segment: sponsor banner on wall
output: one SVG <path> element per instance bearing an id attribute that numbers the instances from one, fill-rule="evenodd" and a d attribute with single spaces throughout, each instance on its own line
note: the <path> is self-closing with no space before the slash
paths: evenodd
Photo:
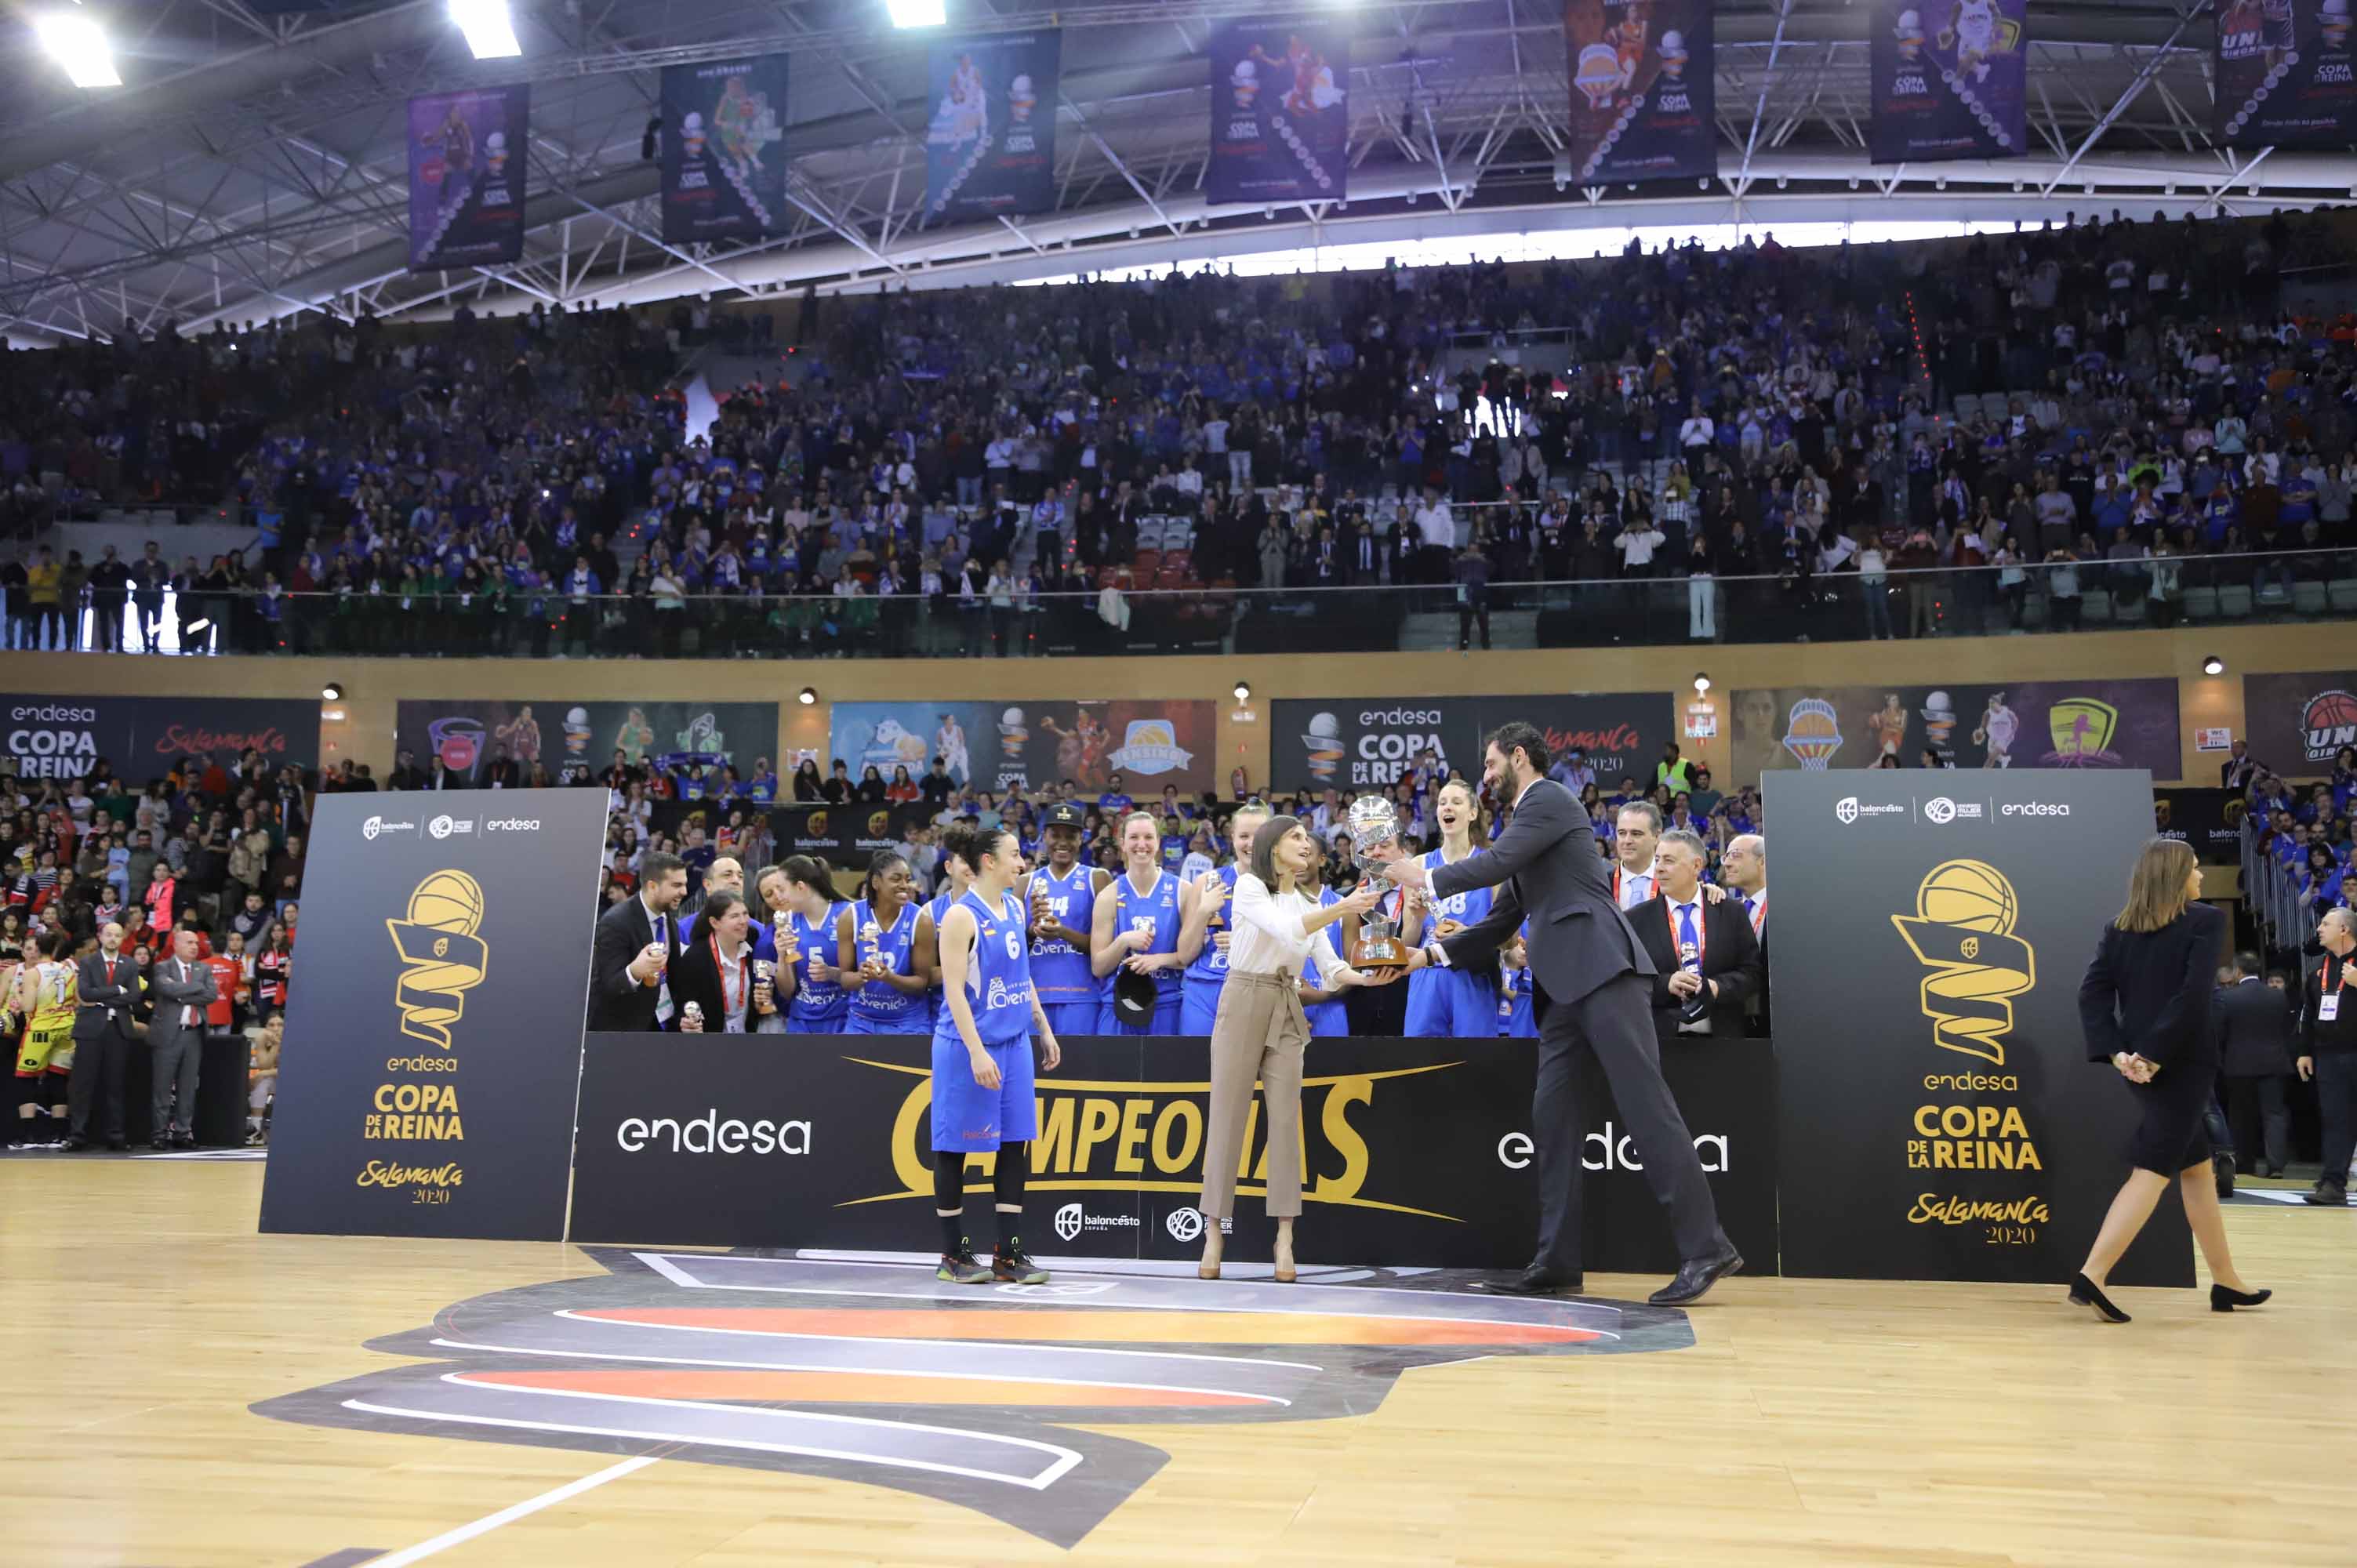
<path id="1" fill-rule="evenodd" d="M 600 791 L 542 789 L 475 796 L 396 792 L 322 796 L 307 846 L 307 885 L 335 895 L 305 901 L 303 983 L 291 989 L 261 1217 L 263 1231 L 554 1240 L 561 1238 L 590 955 L 580 923 L 550 913 L 594 908 L 606 812 Z"/>
<path id="2" fill-rule="evenodd" d="M 443 701 L 401 701 L 397 710 L 397 746 L 413 754 L 418 767 L 429 769 L 437 757 L 469 782 L 481 782 L 491 761 L 501 755 L 515 761 L 527 778 L 535 761 L 546 767 L 552 779 L 561 781 L 604 773 L 619 750 L 631 765 L 676 754 L 723 757 L 737 765 L 741 778 L 749 782 L 758 761 L 777 757 L 778 709 L 771 703 Z"/>
<path id="3" fill-rule="evenodd" d="M 1514 719 L 1533 723 L 1544 731 L 1552 756 L 1560 757 L 1575 746 L 1585 751 L 1599 779 L 1608 783 L 1630 772 L 1649 779 L 1662 746 L 1676 738 L 1674 703 L 1666 693 L 1536 694 L 1506 696 L 1275 700 L 1271 705 L 1271 789 L 1281 790 L 1381 788 L 1398 782 L 1428 754 L 1437 754 L 1444 774 L 1451 768 L 1474 779 L 1481 774 L 1483 736 L 1491 729 Z"/>
<path id="4" fill-rule="evenodd" d="M 1872 31 L 1872 115 L 1869 134 L 1870 161 L 1880 164 L 1947 159 L 2017 156 L 2026 151 L 2027 0 L 1878 0 L 1868 24 Z"/>
<path id="5" fill-rule="evenodd" d="M 318 757 L 319 707 L 314 701 L 194 697 L 55 696 L 34 693 L 0 695 L 0 752 L 5 768 L 23 779 L 82 778 L 102 758 L 118 778 L 138 787 L 162 777 L 184 757 L 215 761 L 232 770 L 244 751 L 254 749 L 272 768 L 290 764 L 314 769 Z"/>
<path id="6" fill-rule="evenodd" d="M 1280 202 L 1345 199 L 1348 157 L 1350 58 L 1348 35 L 1339 27 L 1314 23 L 1242 23 L 1220 29 L 1211 40 L 1211 144 L 1205 196 L 1211 202 Z"/>
<path id="7" fill-rule="evenodd" d="M 727 803 L 660 800 L 651 804 L 649 829 L 682 840 L 692 826 L 704 829 L 708 841 L 727 851 L 719 835 L 727 829 L 731 839 L 758 814 L 766 822 L 772 839 L 771 863 L 795 854 L 813 855 L 838 870 L 866 872 L 876 851 L 895 847 L 911 828 L 931 823 L 935 811 L 921 802 L 903 804 L 799 804 L 762 807 L 743 800 Z M 762 867 L 748 865 L 746 868 L 748 886 Z"/>
<path id="8" fill-rule="evenodd" d="M 2280 775 L 2290 778 L 2329 777 L 2341 748 L 2357 745 L 2357 671 L 2248 674 L 2244 679 L 2244 734 L 2250 756 Z"/>
<path id="9" fill-rule="evenodd" d="M 1875 770 L 1771 772 L 1765 787 L 1780 863 L 1810 870 L 1777 885 L 1770 980 L 1779 1032 L 1809 1046 L 1783 1057 L 1781 1214 L 1786 1273 L 1847 1277 L 2061 1283 L 2078 1269 L 2126 1171 L 2122 1152 L 2140 1111 L 2115 1070 L 2085 1060 L 2078 988 L 2104 923 L 2116 914 L 2150 820 L 2151 779 L 2141 769 L 2022 769 L 1974 775 Z M 2162 1205 L 2113 1277 L 2122 1284 L 2191 1284 L 2190 1246 L 2180 1207 Z M 1936 789 L 1971 785 L 1976 811 Z"/>
<path id="10" fill-rule="evenodd" d="M 521 257 L 524 221 L 530 87 L 515 85 L 412 97 L 407 104 L 410 268 L 414 271 L 512 263 Z"/>
<path id="11" fill-rule="evenodd" d="M 662 113 L 665 126 L 662 162 L 662 235 L 671 243 L 761 236 L 780 231 L 789 210 L 785 194 L 786 155 L 783 144 L 789 69 L 788 56 L 780 55 L 665 67 L 662 78 Z"/>
<path id="12" fill-rule="evenodd" d="M 1717 171 L 1712 0 L 1566 0 L 1565 38 L 1572 71 L 1568 153 L 1575 183 L 1586 185 L 1713 177 Z"/>
<path id="13" fill-rule="evenodd" d="M 1184 796 L 1216 788 L 1215 706 L 1209 701 L 1092 701 L 1045 700 L 1003 703 L 969 701 L 946 702 L 836 703 L 831 710 L 831 756 L 845 762 L 855 781 L 875 765 L 888 784 L 903 766 L 912 780 L 923 778 L 938 756 L 958 787 L 994 792 L 1071 780 L 1083 791 L 1103 792 L 1118 773 L 1128 794 L 1139 799 L 1157 797 L 1167 784 Z"/>
<path id="14" fill-rule="evenodd" d="M 1054 172 L 1060 65 L 1060 31 L 1040 30 L 934 42 L 928 52 L 929 93 L 933 107 L 925 135 L 927 187 L 925 220 L 933 223 L 977 220 L 1051 210 L 1055 208 Z"/>
<path id="15" fill-rule="evenodd" d="M 877 1036 L 782 1051 L 774 1036 L 590 1036 L 577 1140 L 573 1238 L 727 1246 L 931 1249 L 931 1048 L 923 1037 Z M 1321 1258 L 1396 1265 L 1515 1267 L 1528 1261 L 1537 1216 L 1528 1120 L 1534 1061 L 1525 1041 L 1366 1038 L 1317 1042 L 1302 1085 L 1305 1224 L 1315 1227 Z M 1064 1038 L 1060 1069 L 1040 1074 L 1026 1235 L 1034 1251 L 1174 1260 L 1200 1254 L 1204 1218 L 1198 1207 L 1209 1089 L 1200 1037 Z M 1753 1272 L 1772 1273 L 1777 1249 L 1776 1060 L 1766 1041 L 1697 1041 L 1664 1053 L 1664 1064 L 1729 1232 Z M 1668 1272 L 1677 1263 L 1667 1227 L 1608 1096 L 1596 1105 L 1583 1149 L 1587 1185 L 1585 1264 L 1594 1269 Z M 1265 1256 L 1274 1234 L 1264 1210 L 1268 1153 L 1265 1121 L 1256 1117 L 1239 1162 L 1237 1245 L 1242 1257 Z M 989 1161 L 968 1162 L 968 1192 L 987 1203 Z"/>
<path id="16" fill-rule="evenodd" d="M 2352 22 L 2349 0 L 2225 0 L 2217 21 L 2213 114 L 2214 136 L 2221 145 L 2244 149 L 2271 146 L 2345 151 L 2357 140 L 2357 78 L 2352 77 Z"/>
<path id="17" fill-rule="evenodd" d="M 1908 768 L 1921 767 L 1927 747 L 1949 764 L 1964 768 L 2140 768 L 2165 779 L 2182 772 L 2177 682 L 2168 678 L 1964 685 L 1753 688 L 1735 693 L 1731 743 L 1737 779 L 1749 782 L 1777 770 L 1834 770 L 1876 767 L 1888 755 Z"/>
<path id="18" fill-rule="evenodd" d="M 2220 788 L 2158 788 L 2155 791 L 2155 832 L 2159 836 L 2177 839 L 2191 844 L 2201 863 L 2212 865 L 2239 865 L 2242 828 L 2246 805 L 2240 793 Z"/>

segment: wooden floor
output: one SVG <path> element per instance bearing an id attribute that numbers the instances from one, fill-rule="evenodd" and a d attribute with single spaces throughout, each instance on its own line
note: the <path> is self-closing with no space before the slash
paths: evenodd
<path id="1" fill-rule="evenodd" d="M 1372 1411 L 1334 1419 L 1105 1426 L 1170 1458 L 1069 1550 L 957 1503 L 849 1480 L 658 1459 L 461 1541 L 449 1533 L 616 1466 L 616 1455 L 395 1432 L 341 1430 L 261 1417 L 249 1406 L 401 1363 L 362 1342 L 417 1328 L 471 1296 L 602 1272 L 569 1246 L 259 1237 L 260 1164 L 0 1159 L 0 1299 L 16 1345 L 0 1393 L 0 1451 L 14 1459 L 0 1511 L 0 1563 L 196 1568 L 413 1563 L 639 1568 L 867 1563 L 1749 1564 L 2332 1565 L 2357 1563 L 2357 1215 L 2236 1207 L 2228 1215 L 2244 1273 L 2279 1293 L 2266 1311 L 2213 1316 L 2197 1292 L 2122 1292 L 2135 1324 L 2110 1330 L 2060 1305 L 2060 1289 L 1733 1280 L 1692 1314 L 1693 1346 L 1652 1353 L 1499 1358 L 1408 1370 Z M 1592 1293 L 1638 1301 L 1658 1280 L 1589 1276 Z"/>

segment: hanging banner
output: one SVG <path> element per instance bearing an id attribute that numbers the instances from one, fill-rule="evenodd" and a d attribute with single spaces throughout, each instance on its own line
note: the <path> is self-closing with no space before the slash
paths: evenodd
<path id="1" fill-rule="evenodd" d="M 244 753 L 252 749 L 272 771 L 290 763 L 308 770 L 317 765 L 320 705 L 314 701 L 218 697 L 58 696 L 22 693 L 0 695 L 0 772 L 13 773 L 28 786 L 36 779 L 83 778 L 102 759 L 117 777 L 138 788 L 163 776 L 186 757 L 235 770 Z"/>
<path id="2" fill-rule="evenodd" d="M 2346 152 L 2357 136 L 2357 81 L 2352 81 L 2350 0 L 2228 0 L 2218 20 L 2215 68 L 2214 138 L 2222 145 L 2245 150 L 2274 146 Z"/>
<path id="3" fill-rule="evenodd" d="M 742 781 L 751 784 L 759 764 L 777 757 L 778 712 L 771 703 L 448 701 L 401 701 L 396 711 L 396 746 L 429 772 L 437 758 L 468 787 L 488 783 L 494 761 L 511 760 L 526 780 L 537 762 L 559 783 L 573 783 L 601 775 L 617 758 L 630 766 L 673 767 L 663 759 L 683 757 L 737 766 Z"/>
<path id="4" fill-rule="evenodd" d="M 1816 770 L 1876 768 L 1887 755 L 1906 769 L 1922 766 L 1927 749 L 1943 764 L 1966 768 L 2143 768 L 2164 779 L 2179 777 L 2183 769 L 2176 681 L 2167 678 L 1926 687 L 1802 687 L 1741 690 L 1735 694 L 1732 741 L 1735 778 L 1748 781 L 1780 769 Z"/>
<path id="5" fill-rule="evenodd" d="M 2246 805 L 2239 792 L 2219 788 L 2183 787 L 2155 789 L 2155 834 L 2189 843 L 2202 864 L 2227 865 L 2240 863 L 2241 830 Z"/>
<path id="6" fill-rule="evenodd" d="M 771 55 L 751 59 L 667 67 L 662 71 L 661 113 L 664 124 L 662 164 L 662 237 L 669 243 L 762 236 L 780 231 L 786 214 L 786 158 L 782 145 L 789 70 L 788 56 Z"/>
<path id="7" fill-rule="evenodd" d="M 1869 134 L 1869 156 L 1875 164 L 2021 156 L 2026 150 L 2027 0 L 1878 0 L 1872 27 L 1872 117 Z"/>
<path id="8" fill-rule="evenodd" d="M 2140 1108 L 2109 1065 L 2086 1061 L 2078 989 L 2104 924 L 2117 913 L 2149 821 L 2151 781 L 2142 771 L 2016 770 L 1974 779 L 1986 809 L 1968 816 L 1937 790 L 1955 774 L 1864 770 L 1770 774 L 1764 793 L 1779 863 L 1807 869 L 1776 885 L 1770 982 L 1779 1035 L 1811 1044 L 1781 1057 L 1781 1216 L 1784 1272 L 1796 1275 L 2061 1283 L 2078 1269 L 2127 1169 L 2124 1151 Z M 2116 1283 L 2191 1285 L 2191 1246 L 2181 1207 L 2163 1204 L 2111 1276 Z"/>
<path id="9" fill-rule="evenodd" d="M 1210 701 L 1054 701 L 1005 704 L 979 702 L 836 703 L 831 710 L 831 757 L 845 761 L 855 782 L 873 765 L 888 786 L 904 766 L 911 781 L 923 779 L 937 756 L 957 787 L 988 793 L 1069 781 L 1084 791 L 1105 792 L 1117 774 L 1128 794 L 1141 800 L 1157 797 L 1166 784 L 1188 797 L 1216 788 L 1215 709 Z"/>
<path id="10" fill-rule="evenodd" d="M 1048 30 L 937 42 L 929 50 L 929 93 L 934 107 L 926 134 L 926 223 L 946 223 L 1048 211 L 1055 209 L 1054 169 L 1060 62 L 1060 31 Z"/>
<path id="11" fill-rule="evenodd" d="M 2357 746 L 2357 670 L 2253 674 L 2244 678 L 2244 733 L 2250 754 L 2263 765 L 2287 779 L 2325 778 L 2332 772 L 2341 749 Z"/>
<path id="12" fill-rule="evenodd" d="M 1587 185 L 1715 176 L 1717 166 L 1711 0 L 1567 0 L 1566 10 L 1566 49 L 1572 68 L 1568 155 L 1576 184 Z"/>
<path id="13" fill-rule="evenodd" d="M 1336 26 L 1260 24 L 1234 24 L 1213 36 L 1210 48 L 1211 130 L 1205 199 L 1215 203 L 1269 203 L 1345 199 L 1348 156 L 1350 53 L 1348 35 Z"/>
<path id="14" fill-rule="evenodd" d="M 530 87 L 518 85 L 412 97 L 407 106 L 410 267 L 414 271 L 515 263 L 522 245 Z"/>
<path id="15" fill-rule="evenodd" d="M 1271 788 L 1279 790 L 1363 789 L 1393 786 L 1427 756 L 1436 756 L 1444 777 L 1449 768 L 1477 779 L 1482 771 L 1482 741 L 1488 732 L 1510 721 L 1528 721 L 1542 729 L 1552 757 L 1560 760 L 1577 747 L 1603 786 L 1632 774 L 1650 781 L 1661 747 L 1676 737 L 1674 702 L 1667 693 L 1608 693 L 1491 696 L 1277 700 L 1272 703 Z"/>

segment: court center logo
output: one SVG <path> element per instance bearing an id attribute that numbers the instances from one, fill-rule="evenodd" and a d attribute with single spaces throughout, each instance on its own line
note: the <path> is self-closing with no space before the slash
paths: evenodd
<path id="1" fill-rule="evenodd" d="M 2030 991 L 2036 983 L 2034 949 L 2013 933 L 2018 919 L 2018 900 L 2010 881 L 1995 866 L 1978 860 L 1956 859 L 1936 865 L 1919 884 L 1914 916 L 1892 915 L 1891 920 L 1920 962 L 1932 972 L 1921 981 L 1921 1010 L 1933 1023 L 1933 1039 L 1938 1047 L 1973 1056 L 2002 1068 L 2006 1060 L 2004 1037 L 2015 1024 L 2011 998 Z"/>
<path id="2" fill-rule="evenodd" d="M 464 993 L 481 983 L 488 967 L 489 945 L 478 935 L 486 911 L 482 888 L 471 875 L 452 868 L 429 873 L 413 890 L 406 906 L 406 918 L 385 921 L 403 968 L 394 993 L 403 1034 L 447 1050 L 452 1048 L 451 1029 L 463 1014 Z"/>

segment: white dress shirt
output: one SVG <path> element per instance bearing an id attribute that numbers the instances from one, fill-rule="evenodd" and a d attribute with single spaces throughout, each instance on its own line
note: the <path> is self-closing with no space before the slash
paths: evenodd
<path id="1" fill-rule="evenodd" d="M 1306 961 L 1314 961 L 1322 989 L 1337 988 L 1336 975 L 1347 968 L 1332 944 L 1332 925 L 1309 932 L 1307 923 L 1319 909 L 1298 891 L 1273 894 L 1263 881 L 1247 870 L 1239 874 L 1231 908 L 1232 937 L 1228 958 L 1230 974 L 1290 972 L 1297 977 L 1305 972 Z"/>
<path id="2" fill-rule="evenodd" d="M 1651 870 L 1632 872 L 1620 866 L 1616 861 L 1614 868 L 1619 886 L 1618 905 L 1624 912 L 1654 897 L 1657 891 L 1655 875 Z"/>
<path id="3" fill-rule="evenodd" d="M 184 1026 L 194 1026 L 201 1021 L 200 1010 L 196 1004 L 184 1004 L 181 1022 Z M 187 962 L 176 958 L 174 961 L 176 966 L 176 981 L 183 986 L 189 983 L 189 968 Z"/>

